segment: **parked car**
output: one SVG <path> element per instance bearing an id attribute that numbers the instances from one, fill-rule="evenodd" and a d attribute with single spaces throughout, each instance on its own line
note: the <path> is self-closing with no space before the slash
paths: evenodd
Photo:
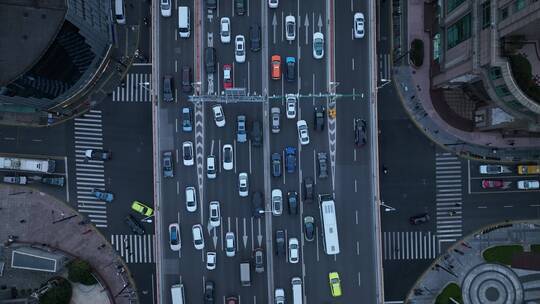
<path id="1" fill-rule="evenodd" d="M 315 230 L 315 222 L 314 217 L 310 216 L 306 216 L 305 218 L 304 216 L 304 232 L 305 240 L 308 241 L 312 241 L 314 240 Z"/>
<path id="2" fill-rule="evenodd" d="M 134 201 L 133 201 L 131 206 L 132 210 L 133 210 L 139 213 L 144 216 L 152 216 L 154 212 L 154 210 L 150 207 L 145 204 L 136 200 Z"/>
<path id="3" fill-rule="evenodd" d="M 106 150 L 92 149 L 87 149 L 89 150 L 85 150 L 85 157 L 88 161 L 88 159 L 93 160 L 101 160 L 106 161 L 104 160 L 109 160 L 112 158 L 112 154 L 111 151 Z"/>
<path id="4" fill-rule="evenodd" d="M 114 198 L 114 196 L 112 193 L 104 191 L 97 189 L 93 189 L 92 191 L 92 195 L 93 195 L 99 200 L 107 202 L 112 202 Z"/>
<path id="5" fill-rule="evenodd" d="M 264 202 L 262 193 L 258 191 L 255 191 L 252 195 L 252 215 L 257 218 L 262 217 L 264 213 Z"/>
<path id="6" fill-rule="evenodd" d="M 289 263 L 295 264 L 299 262 L 299 242 L 297 238 L 289 238 L 288 242 L 289 252 Z"/>
<path id="7" fill-rule="evenodd" d="M 298 195 L 296 191 L 289 191 L 287 196 L 288 206 L 288 210 L 289 214 L 296 215 L 298 212 L 299 201 L 298 200 Z"/>
<path id="8" fill-rule="evenodd" d="M 249 193 L 249 187 L 248 174 L 245 172 L 240 172 L 238 176 L 238 184 L 239 196 L 242 197 L 247 197 Z"/>
<path id="9" fill-rule="evenodd" d="M 226 256 L 229 257 L 233 257 L 235 256 L 236 248 L 235 234 L 232 232 L 227 232 L 225 236 L 225 246 Z"/>
<path id="10" fill-rule="evenodd" d="M 204 249 L 204 242 L 203 229 L 201 224 L 196 224 L 192 226 L 192 232 L 193 242 L 195 249 L 200 250 Z"/>
<path id="11" fill-rule="evenodd" d="M 252 129 L 250 137 L 251 137 L 253 146 L 255 147 L 259 147 L 262 146 L 263 139 L 262 138 L 262 130 L 261 125 L 259 121 L 254 121 L 252 124 Z"/>
<path id="12" fill-rule="evenodd" d="M 309 144 L 310 140 L 308 132 L 308 129 L 307 124 L 305 120 L 300 120 L 298 121 L 297 122 L 297 129 L 300 143 L 302 144 L 300 145 L 305 145 Z"/>
<path id="13" fill-rule="evenodd" d="M 217 261 L 217 256 L 216 252 L 212 252 L 208 251 L 206 255 L 206 267 L 208 270 L 212 270 L 216 269 Z"/>
<path id="14" fill-rule="evenodd" d="M 510 173 L 511 171 L 507 166 L 499 165 L 481 165 L 480 164 L 479 169 L 480 174 L 499 174 Z"/>
<path id="15" fill-rule="evenodd" d="M 261 48 L 261 29 L 259 25 L 255 24 L 250 26 L 250 30 L 249 34 L 250 40 L 250 47 L 251 51 L 256 52 L 260 50 Z"/>
<path id="16" fill-rule="evenodd" d="M 262 248 L 256 248 L 254 251 L 254 257 L 255 271 L 256 273 L 260 273 L 264 272 L 264 252 Z"/>
<path id="17" fill-rule="evenodd" d="M 219 201 L 211 201 L 209 204 L 209 223 L 211 227 L 216 227 L 220 226 L 221 221 L 220 210 L 220 205 Z"/>
<path id="18" fill-rule="evenodd" d="M 312 203 L 314 198 L 314 182 L 312 178 L 310 177 L 305 177 L 303 183 L 304 189 L 303 187 L 304 198 L 304 202 L 308 203 Z"/>
<path id="19" fill-rule="evenodd" d="M 540 165 L 519 165 L 518 168 L 517 173 L 521 175 L 534 174 L 540 174 Z"/>
<path id="20" fill-rule="evenodd" d="M 55 186 L 62 187 L 64 186 L 65 182 L 65 178 L 63 177 L 43 177 L 41 180 L 42 183 Z"/>
<path id="21" fill-rule="evenodd" d="M 281 79 L 281 56 L 277 55 L 273 55 L 271 58 L 271 77 L 273 80 L 277 80 Z"/>
<path id="22" fill-rule="evenodd" d="M 192 132 L 192 120 L 191 109 L 188 107 L 183 107 L 182 110 L 182 130 L 185 132 Z"/>
<path id="23" fill-rule="evenodd" d="M 364 146 L 367 142 L 367 125 L 365 120 L 358 118 L 354 120 L 354 125 L 355 145 L 359 147 L 360 147 Z"/>
<path id="24" fill-rule="evenodd" d="M 182 148 L 183 162 L 184 166 L 193 166 L 194 164 L 194 160 L 193 143 L 190 141 L 186 141 L 182 143 Z"/>
<path id="25" fill-rule="evenodd" d="M 319 179 L 325 179 L 328 177 L 327 166 L 327 153 L 323 152 L 322 152 L 317 153 L 317 154 L 319 174 L 318 175 Z"/>
<path id="26" fill-rule="evenodd" d="M 289 82 L 294 82 L 296 79 L 296 61 L 295 57 L 286 57 L 286 80 Z"/>
<path id="27" fill-rule="evenodd" d="M 167 152 L 163 152 L 162 156 L 163 170 L 163 174 L 164 178 L 173 178 L 174 176 L 174 164 L 171 151 L 165 151 Z"/>
<path id="28" fill-rule="evenodd" d="M 245 42 L 245 37 L 242 35 L 237 35 L 235 38 L 235 58 L 236 62 L 240 63 L 244 63 L 246 59 Z"/>
<path id="29" fill-rule="evenodd" d="M 170 102 L 174 101 L 173 91 L 174 91 L 173 87 L 173 83 L 172 76 L 168 75 L 165 75 L 163 79 L 163 101 L 166 102 Z"/>
<path id="30" fill-rule="evenodd" d="M 324 35 L 320 32 L 315 32 L 313 35 L 313 57 L 316 59 L 322 59 L 324 56 Z"/>
<path id="31" fill-rule="evenodd" d="M 504 181 L 502 180 L 482 180 L 482 188 L 486 189 L 497 188 L 506 188 L 508 187 Z M 511 182 L 507 182 L 509 186 L 509 184 Z"/>
<path id="32" fill-rule="evenodd" d="M 272 175 L 275 177 L 280 177 L 281 175 L 281 154 L 277 153 L 273 153 L 271 157 L 272 167 Z"/>
<path id="33" fill-rule="evenodd" d="M 285 255 L 285 248 L 286 244 L 285 239 L 285 234 L 283 230 L 277 230 L 275 233 L 275 245 L 276 243 L 275 249 L 276 255 Z"/>
<path id="34" fill-rule="evenodd" d="M 287 41 L 291 41 L 295 40 L 296 34 L 296 26 L 295 17 L 291 15 L 289 15 L 285 17 L 285 25 L 286 39 Z"/>
<path id="35" fill-rule="evenodd" d="M 323 131 L 324 129 L 326 117 L 326 107 L 324 106 L 319 106 L 314 108 L 314 130 Z"/>
<path id="36" fill-rule="evenodd" d="M 145 234 L 145 230 L 140 221 L 136 219 L 133 215 L 129 214 L 124 220 L 124 221 L 128 226 L 130 228 L 132 232 L 138 235 L 143 235 Z"/>
<path id="37" fill-rule="evenodd" d="M 329 282 L 332 296 L 334 297 L 338 297 L 342 295 L 342 291 L 341 287 L 340 278 L 338 272 L 332 272 L 330 273 L 329 274 Z"/>
<path id="38" fill-rule="evenodd" d="M 178 223 L 173 223 L 169 225 L 169 243 L 171 250 L 175 251 L 179 251 L 181 249 L 180 228 Z"/>
<path id="39" fill-rule="evenodd" d="M 520 180 L 522 181 L 518 181 L 517 184 L 518 189 L 528 190 L 535 189 L 539 189 L 540 185 L 538 180 Z"/>
<path id="40" fill-rule="evenodd" d="M 272 133 L 279 133 L 280 131 L 280 108 L 278 107 L 272 107 L 271 110 L 272 129 Z"/>
<path id="41" fill-rule="evenodd" d="M 214 115 L 214 120 L 217 127 L 225 127 L 225 117 L 222 106 L 219 104 L 212 106 L 212 110 Z"/>
<path id="42" fill-rule="evenodd" d="M 220 38 L 222 43 L 230 43 L 231 39 L 231 26 L 230 19 L 227 17 L 222 17 L 220 21 Z"/>
<path id="43" fill-rule="evenodd" d="M 27 177 L 23 176 L 5 176 L 3 177 L 3 181 L 4 183 L 15 184 L 23 185 L 27 184 Z"/>
<path id="44" fill-rule="evenodd" d="M 214 304 L 215 299 L 214 296 L 215 289 L 215 285 L 213 281 L 208 280 L 205 282 L 204 295 L 204 304 Z"/>
<path id="45" fill-rule="evenodd" d="M 278 216 L 282 214 L 283 205 L 283 201 L 282 192 L 280 189 L 273 189 L 271 193 L 272 211 L 273 215 Z"/>
<path id="46" fill-rule="evenodd" d="M 185 188 L 185 198 L 186 208 L 188 212 L 196 212 L 197 208 L 197 197 L 195 187 L 191 186 L 189 186 Z"/>
<path id="47" fill-rule="evenodd" d="M 287 173 L 294 173 L 296 169 L 296 159 L 297 161 L 296 154 L 296 148 L 292 147 L 286 147 L 285 150 L 285 160 Z"/>
<path id="48" fill-rule="evenodd" d="M 246 122 L 246 116 L 244 115 L 238 115 L 237 118 L 237 140 L 239 143 L 243 143 L 247 141 Z"/>
<path id="49" fill-rule="evenodd" d="M 354 30 L 354 38 L 363 38 L 365 33 L 364 24 L 364 16 L 362 13 L 358 12 L 354 14 L 354 22 L 353 26 Z"/>
<path id="50" fill-rule="evenodd" d="M 232 170 L 234 166 L 233 161 L 234 156 L 233 155 L 233 149 L 232 145 L 228 144 L 225 144 L 223 147 L 223 169 L 226 170 Z"/>
<path id="51" fill-rule="evenodd" d="M 224 89 L 228 89 L 233 88 L 233 83 L 232 65 L 228 64 L 224 64 L 223 67 L 223 85 Z"/>
<path id="52" fill-rule="evenodd" d="M 193 83 L 192 74 L 191 68 L 188 66 L 183 66 L 182 69 L 182 91 L 185 93 L 191 93 L 193 88 L 192 83 Z"/>
<path id="53" fill-rule="evenodd" d="M 296 113 L 297 97 L 293 94 L 287 94 L 286 97 L 286 117 L 289 119 L 293 119 L 296 117 Z"/>
<path id="54" fill-rule="evenodd" d="M 429 222 L 430 218 L 431 217 L 427 214 L 429 213 L 424 213 L 410 217 L 410 219 L 409 220 L 411 225 L 417 225 Z"/>

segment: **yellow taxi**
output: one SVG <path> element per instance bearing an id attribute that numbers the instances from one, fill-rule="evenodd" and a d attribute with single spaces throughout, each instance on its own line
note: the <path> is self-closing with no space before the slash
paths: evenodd
<path id="1" fill-rule="evenodd" d="M 538 165 L 519 165 L 518 168 L 518 174 L 524 175 L 527 174 L 540 174 L 540 166 Z"/>
<path id="2" fill-rule="evenodd" d="M 145 216 L 152 216 L 154 211 L 153 209 L 142 203 L 138 201 L 133 201 L 131 208 L 135 211 Z"/>
<path id="3" fill-rule="evenodd" d="M 333 297 L 338 297 L 342 295 L 342 293 L 339 275 L 338 272 L 332 272 L 330 273 L 329 274 L 329 282 L 331 290 L 331 293 Z"/>

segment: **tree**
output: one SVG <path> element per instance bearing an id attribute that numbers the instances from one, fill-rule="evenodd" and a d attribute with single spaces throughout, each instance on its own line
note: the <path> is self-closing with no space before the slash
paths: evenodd
<path id="1" fill-rule="evenodd" d="M 71 283 L 67 280 L 61 277 L 56 277 L 55 279 L 57 283 L 52 286 L 47 292 L 40 296 L 39 300 L 40 304 L 69 304 L 72 296 L 72 288 Z"/>
<path id="2" fill-rule="evenodd" d="M 97 282 L 93 275 L 92 276 L 92 271 L 91 267 L 89 263 L 85 261 L 76 259 L 68 264 L 68 279 L 73 282 L 77 282 L 86 285 L 93 285 Z"/>

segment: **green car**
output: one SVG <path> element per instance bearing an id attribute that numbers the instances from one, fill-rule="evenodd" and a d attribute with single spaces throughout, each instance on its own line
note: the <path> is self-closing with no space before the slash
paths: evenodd
<path id="1" fill-rule="evenodd" d="M 131 208 L 135 211 L 145 216 L 152 216 L 154 211 L 153 209 L 142 203 L 138 201 L 133 201 Z"/>

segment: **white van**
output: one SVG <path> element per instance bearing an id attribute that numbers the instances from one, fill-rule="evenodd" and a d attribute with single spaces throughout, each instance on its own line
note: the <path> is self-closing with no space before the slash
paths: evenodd
<path id="1" fill-rule="evenodd" d="M 172 304 L 182 304 L 186 303 L 185 300 L 184 292 L 184 288 L 183 284 L 176 284 L 171 286 L 171 292 L 172 300 Z"/>
<path id="2" fill-rule="evenodd" d="M 208 179 L 215 179 L 217 175 L 216 172 L 217 172 L 216 167 L 216 161 L 215 156 L 211 155 L 210 154 L 207 158 L 207 175 Z"/>
<path id="3" fill-rule="evenodd" d="M 125 9 L 124 0 L 115 0 L 115 17 L 118 24 L 125 24 L 126 22 L 125 13 Z"/>
<path id="4" fill-rule="evenodd" d="M 302 282 L 301 278 L 297 277 L 293 277 L 291 281 L 292 286 L 293 298 L 293 304 L 302 304 L 303 295 L 302 294 Z"/>
<path id="5" fill-rule="evenodd" d="M 178 6 L 178 24 L 179 36 L 182 38 L 189 38 L 190 36 L 190 12 L 188 7 L 184 6 L 180 6 L 179 8 Z"/>

